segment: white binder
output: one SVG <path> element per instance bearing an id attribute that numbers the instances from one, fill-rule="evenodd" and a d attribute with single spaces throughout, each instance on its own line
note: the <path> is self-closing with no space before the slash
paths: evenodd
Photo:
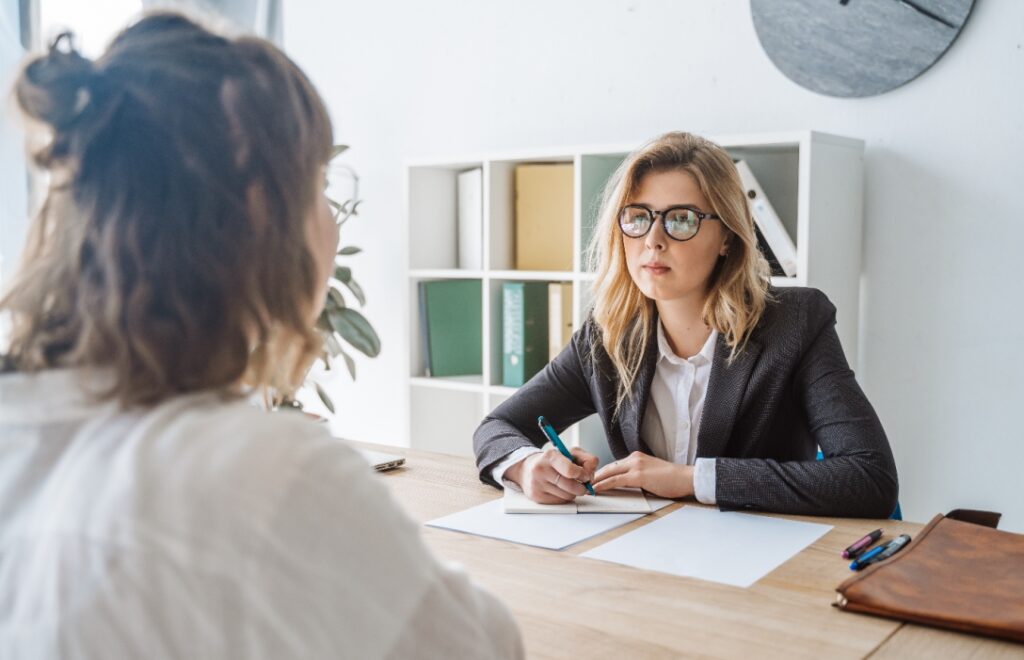
<path id="1" fill-rule="evenodd" d="M 482 252 L 483 248 L 482 237 L 483 214 L 482 210 L 482 169 L 476 168 L 459 173 L 457 179 L 457 202 L 458 268 L 468 270 L 479 270 L 483 268 Z"/>
<path id="2" fill-rule="evenodd" d="M 786 276 L 795 277 L 797 272 L 796 246 L 745 160 L 737 160 L 735 164 L 741 179 L 753 217 L 764 238 Z"/>

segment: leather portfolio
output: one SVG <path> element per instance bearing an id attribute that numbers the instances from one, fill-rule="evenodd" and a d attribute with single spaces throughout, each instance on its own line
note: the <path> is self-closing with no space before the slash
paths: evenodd
<path id="1" fill-rule="evenodd" d="M 845 610 L 870 614 L 955 630 L 1024 642 L 1024 535 L 995 530 L 1000 514 L 957 509 L 946 515 L 937 515 L 906 547 L 891 558 L 872 565 L 842 583 L 838 588 L 837 606 Z"/>

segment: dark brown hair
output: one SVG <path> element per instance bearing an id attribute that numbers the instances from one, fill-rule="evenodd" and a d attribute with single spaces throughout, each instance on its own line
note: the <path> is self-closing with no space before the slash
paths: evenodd
<path id="1" fill-rule="evenodd" d="M 36 162 L 50 174 L 50 187 L 31 232 L 21 267 L 0 307 L 11 316 L 12 335 L 5 362 L 19 372 L 59 367 L 93 367 L 114 370 L 114 386 L 100 395 L 128 405 L 153 403 L 178 393 L 247 383 L 281 389 L 294 387 L 321 346 L 313 327 L 318 286 L 305 230 L 332 146 L 331 124 L 319 95 L 296 65 L 270 43 L 253 37 L 225 38 L 176 13 L 149 14 L 122 32 L 95 63 L 75 52 L 69 34 L 58 37 L 47 53 L 28 61 L 14 88 L 23 113 L 44 123 L 50 140 L 34 154 Z"/>

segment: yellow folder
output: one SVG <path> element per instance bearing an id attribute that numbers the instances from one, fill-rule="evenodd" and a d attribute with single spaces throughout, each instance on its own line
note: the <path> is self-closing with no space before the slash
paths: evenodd
<path id="1" fill-rule="evenodd" d="M 573 165 L 569 163 L 519 164 L 515 171 L 516 199 L 516 268 L 520 270 L 561 271 L 571 271 L 573 262 Z"/>

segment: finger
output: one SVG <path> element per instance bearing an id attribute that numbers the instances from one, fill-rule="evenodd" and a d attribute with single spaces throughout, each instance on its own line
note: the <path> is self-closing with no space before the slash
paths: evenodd
<path id="1" fill-rule="evenodd" d="M 574 501 L 577 496 L 577 494 L 569 492 L 564 488 L 565 483 L 561 481 L 558 485 L 550 482 L 544 485 L 545 493 L 549 496 L 555 499 L 560 503 L 570 502 Z M 571 481 L 568 483 L 577 483 Z"/>
<path id="2" fill-rule="evenodd" d="M 539 475 L 544 481 L 543 487 L 553 486 L 564 492 L 568 493 L 572 498 L 586 493 L 585 487 L 578 481 L 564 476 L 552 468 L 549 467 Z"/>
<path id="3" fill-rule="evenodd" d="M 633 475 L 627 473 L 609 477 L 599 481 L 595 481 L 592 485 L 596 492 L 605 492 L 619 488 L 636 487 L 633 483 Z"/>
<path id="4" fill-rule="evenodd" d="M 575 464 L 567 458 L 560 454 L 556 456 L 552 456 L 550 460 L 550 464 L 563 478 L 567 478 L 571 480 L 580 480 L 585 476 L 585 472 L 583 468 Z"/>
<path id="5" fill-rule="evenodd" d="M 586 488 L 578 481 L 562 477 L 553 484 L 560 489 L 569 493 L 574 497 L 586 494 Z"/>
<path id="6" fill-rule="evenodd" d="M 598 470 L 594 478 L 598 481 L 605 479 L 612 476 L 629 472 L 630 466 L 626 459 L 616 461 L 605 466 Z"/>
<path id="7" fill-rule="evenodd" d="M 595 456 L 579 448 L 573 448 L 571 451 L 575 460 L 583 469 L 585 473 L 585 481 L 593 478 L 600 460 Z"/>

